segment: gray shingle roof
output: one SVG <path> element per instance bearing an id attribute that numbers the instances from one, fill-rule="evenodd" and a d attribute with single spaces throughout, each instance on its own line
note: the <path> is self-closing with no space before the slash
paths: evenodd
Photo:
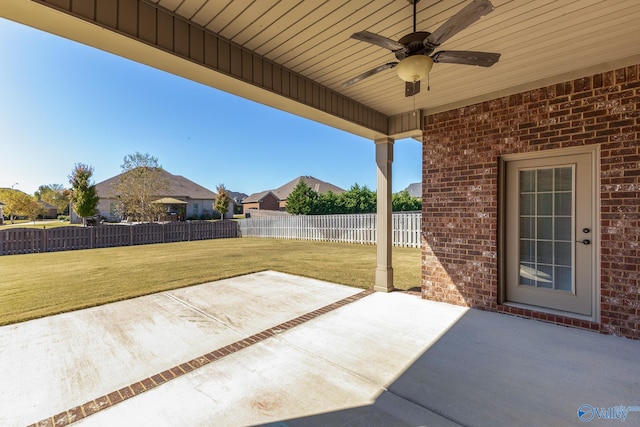
<path id="1" fill-rule="evenodd" d="M 260 192 L 251 194 L 242 200 L 242 204 L 249 203 L 254 203 L 259 202 L 265 198 L 269 193 L 273 194 L 276 198 L 277 200 L 277 196 L 270 190 Z"/>
<path id="2" fill-rule="evenodd" d="M 345 192 L 345 190 L 330 183 L 323 181 L 311 176 L 299 176 L 293 180 L 274 190 L 273 191 L 276 196 L 281 200 L 286 200 L 301 180 L 303 180 L 312 189 L 318 193 L 326 193 L 329 191 L 338 194 Z"/>
<path id="3" fill-rule="evenodd" d="M 244 199 L 248 197 L 248 195 L 242 192 L 228 191 L 229 197 L 237 203 L 241 203 Z"/>
<path id="4" fill-rule="evenodd" d="M 412 197 L 421 198 L 422 196 L 422 183 L 412 183 L 405 189 Z"/>
<path id="5" fill-rule="evenodd" d="M 180 175 L 174 175 L 160 168 L 160 175 L 161 179 L 166 179 L 168 183 L 166 194 L 159 194 L 158 197 L 171 197 L 179 199 L 184 199 L 188 198 L 193 199 L 211 200 L 216 198 L 217 194 L 198 184 Z M 122 174 L 116 176 L 96 184 L 96 189 L 97 193 L 100 198 L 109 198 L 113 197 L 113 189 L 117 185 Z"/>

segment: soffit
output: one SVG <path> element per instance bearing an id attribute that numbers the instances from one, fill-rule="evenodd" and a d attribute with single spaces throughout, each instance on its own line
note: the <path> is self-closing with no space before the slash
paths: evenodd
<path id="1" fill-rule="evenodd" d="M 142 0 L 217 35 L 246 50 L 354 102 L 390 117 L 408 114 L 415 110 L 431 113 L 476 102 L 640 62 L 640 2 L 634 0 L 492 0 L 495 10 L 444 43 L 442 49 L 498 52 L 502 55 L 498 63 L 489 68 L 436 63 L 431 71 L 428 92 L 424 81 L 421 93 L 414 98 L 404 96 L 404 84 L 392 70 L 387 70 L 348 88 L 341 86 L 347 79 L 395 59 L 391 51 L 349 38 L 352 33 L 366 30 L 396 40 L 412 31 L 412 7 L 407 0 L 304 1 L 300 0 Z M 363 135 L 361 130 L 348 128 L 328 114 L 309 112 L 314 106 L 300 106 L 229 77 L 210 78 L 187 67 L 174 67 L 170 71 L 230 92 Z M 35 10 L 16 20 L 153 65 L 170 62 L 166 57 L 153 61 L 149 52 L 103 45 L 99 37 L 83 28 L 73 33 L 67 29 L 68 22 L 56 29 L 44 16 L 36 23 Z M 469 2 L 469 0 L 421 0 L 417 7 L 417 30 L 433 31 Z M 31 0 L 17 0 L 0 5 L 0 16 L 12 17 L 14 4 L 39 3 Z M 69 0 L 40 0 L 63 10 L 77 6 Z M 87 0 L 88 4 L 97 4 L 106 0 Z M 117 39 L 112 43 L 124 45 L 123 41 Z M 377 129 L 371 136 L 381 137 Z"/>
<path id="2" fill-rule="evenodd" d="M 158 4 L 259 55 L 390 116 L 401 114 L 414 109 L 414 99 L 404 97 L 404 84 L 396 75 L 394 70 L 387 70 L 348 88 L 342 88 L 341 84 L 349 78 L 396 59 L 390 51 L 349 38 L 352 33 L 365 30 L 396 40 L 412 31 L 412 7 L 407 0 L 306 1 L 294 0 L 152 0 Z M 430 90 L 423 89 L 415 98 L 416 108 L 429 111 L 524 85 L 576 72 L 606 63 L 616 62 L 640 53 L 640 2 L 632 0 L 493 0 L 494 11 L 444 43 L 441 49 L 498 52 L 502 54 L 500 61 L 491 68 L 435 63 L 430 75 Z M 468 0 L 420 0 L 417 6 L 417 30 L 432 31 L 467 4 Z"/>

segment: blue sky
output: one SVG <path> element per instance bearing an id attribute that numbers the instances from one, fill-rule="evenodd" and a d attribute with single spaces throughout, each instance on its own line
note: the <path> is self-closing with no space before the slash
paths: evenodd
<path id="1" fill-rule="evenodd" d="M 167 171 L 187 178 L 212 190 L 222 182 L 229 190 L 250 193 L 276 188 L 301 175 L 310 175 L 347 189 L 355 183 L 376 189 L 375 147 L 372 141 L 268 107 L 223 92 L 114 55 L 0 18 L 0 141 L 0 187 L 14 187 L 31 194 L 41 185 L 56 183 L 68 186 L 68 178 L 74 164 L 81 162 L 93 166 L 95 183 L 119 174 L 124 157 L 137 151 L 155 156 Z M 394 193 L 421 179 L 421 143 L 407 139 L 395 142 L 393 181 Z"/>

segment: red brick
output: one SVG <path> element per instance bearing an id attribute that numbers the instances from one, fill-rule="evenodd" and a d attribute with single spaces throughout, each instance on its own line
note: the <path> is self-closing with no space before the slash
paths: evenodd
<path id="1" fill-rule="evenodd" d="M 53 417 L 53 422 L 55 427 L 62 426 L 66 426 L 70 424 L 66 411 Z"/>
<path id="2" fill-rule="evenodd" d="M 157 386 L 157 385 L 151 378 L 147 378 L 141 381 L 141 382 L 145 388 L 145 390 L 149 390 Z"/>
<path id="3" fill-rule="evenodd" d="M 107 396 L 109 400 L 112 405 L 116 404 L 124 400 L 118 391 L 115 391 L 111 393 L 107 395 Z"/>
<path id="4" fill-rule="evenodd" d="M 170 372 L 176 377 L 178 377 L 185 374 L 185 370 L 184 372 L 180 367 L 174 367 L 170 369 Z"/>
<path id="5" fill-rule="evenodd" d="M 137 382 L 130 385 L 131 390 L 133 391 L 135 395 L 141 394 L 142 393 L 146 390 L 142 382 Z"/>
<path id="6" fill-rule="evenodd" d="M 127 399 L 133 397 L 135 394 L 133 390 L 129 387 L 125 387 L 119 390 L 118 391 L 120 395 L 121 395 L 123 399 Z"/>
<path id="7" fill-rule="evenodd" d="M 96 402 L 92 401 L 91 401 L 82 405 L 82 409 L 84 413 L 87 417 L 99 411 L 101 409 L 100 408 Z"/>

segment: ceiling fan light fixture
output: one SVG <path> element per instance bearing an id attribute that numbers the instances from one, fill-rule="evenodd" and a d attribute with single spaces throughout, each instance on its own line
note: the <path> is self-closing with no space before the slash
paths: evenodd
<path id="1" fill-rule="evenodd" d="M 403 80 L 407 82 L 415 82 L 423 79 L 427 77 L 433 65 L 433 60 L 431 57 L 424 55 L 415 55 L 404 58 L 400 61 L 396 67 L 397 75 Z"/>

